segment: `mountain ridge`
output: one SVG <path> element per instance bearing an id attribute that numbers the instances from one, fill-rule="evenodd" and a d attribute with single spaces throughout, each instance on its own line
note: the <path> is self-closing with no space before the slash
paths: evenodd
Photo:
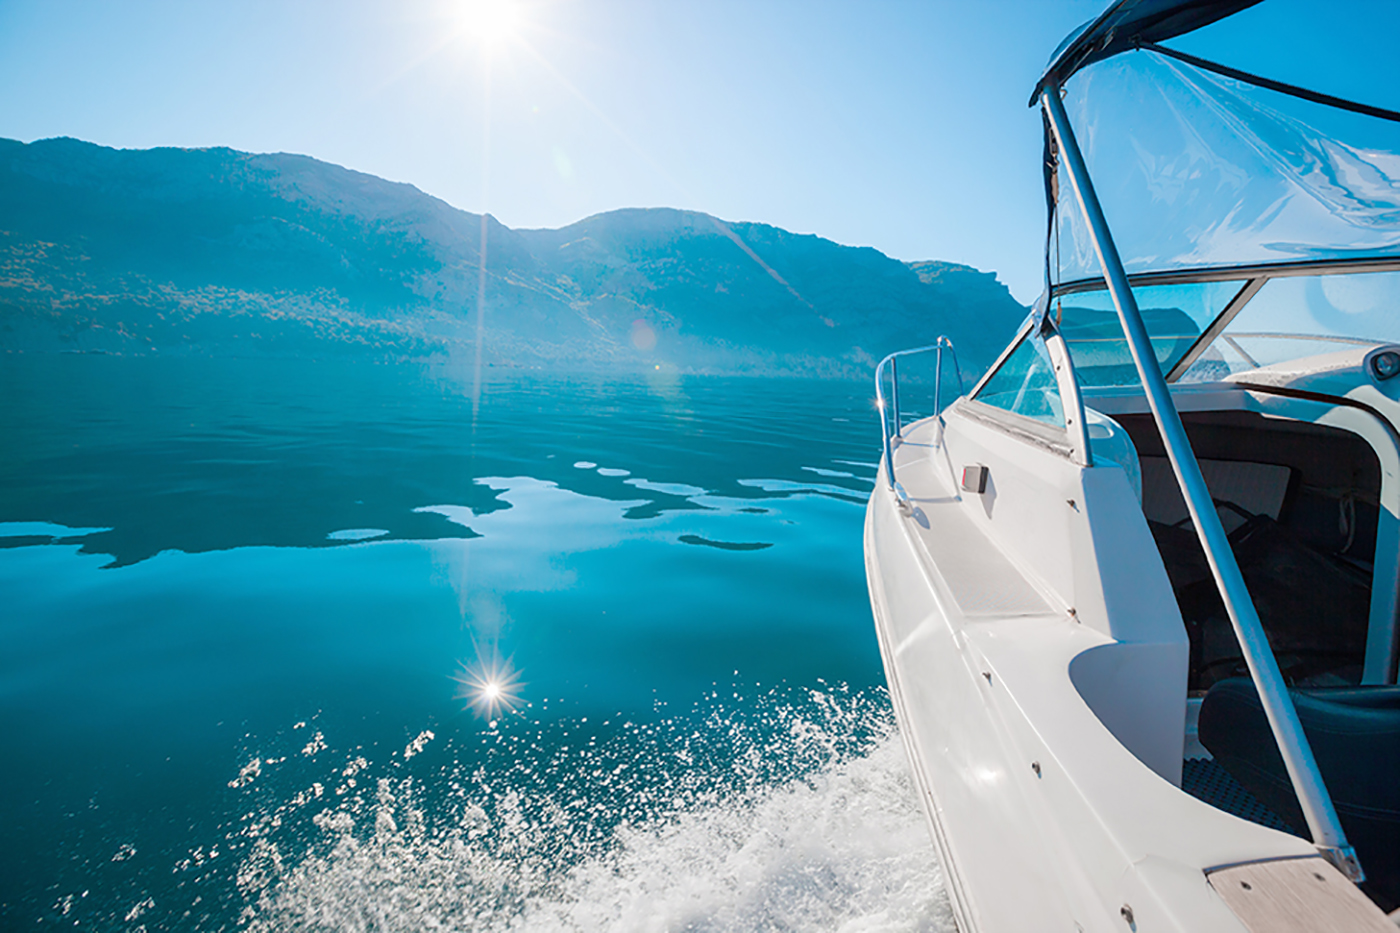
<path id="1" fill-rule="evenodd" d="M 845 246 L 817 236 L 672 208 L 629 208 L 597 214 L 560 228 L 508 228 L 493 217 L 465 212 L 412 186 L 294 154 L 253 154 L 227 148 L 119 150 L 64 138 L 27 143 L 0 139 L 0 350 L 401 357 L 475 354 L 479 327 L 483 362 L 498 366 L 839 376 L 862 375 L 885 352 L 949 332 L 969 363 L 986 365 L 1026 312 L 992 274 L 938 260 L 904 264 L 868 247 Z M 483 229 L 486 235 L 485 316 L 477 320 Z"/>

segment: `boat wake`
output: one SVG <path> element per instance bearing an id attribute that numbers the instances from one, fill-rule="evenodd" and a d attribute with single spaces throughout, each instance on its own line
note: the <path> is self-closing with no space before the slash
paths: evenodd
<path id="1" fill-rule="evenodd" d="M 483 738 L 489 751 L 466 766 L 448 742 L 433 750 L 432 734 L 424 731 L 380 767 L 357 755 L 332 756 L 319 732 L 307 740 L 307 756 L 335 762 L 335 771 L 249 816 L 225 844 L 239 852 L 236 883 L 244 906 L 239 924 L 252 931 L 445 929 L 460 930 L 746 930 L 953 931 L 953 921 L 885 698 L 836 690 L 773 693 L 730 711 L 715 701 L 711 712 L 643 726 L 610 722 L 593 731 L 585 723 L 502 722 Z M 252 792 L 260 775 L 239 792 Z"/>

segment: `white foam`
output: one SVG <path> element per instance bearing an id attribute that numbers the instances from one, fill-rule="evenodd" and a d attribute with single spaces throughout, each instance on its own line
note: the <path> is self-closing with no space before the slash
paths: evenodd
<path id="1" fill-rule="evenodd" d="M 872 751 L 808 779 L 714 803 L 680 815 L 675 820 L 619 831 L 615 850 L 575 867 L 553 895 L 536 898 L 524 906 L 522 927 L 540 930 L 748 930 L 767 929 L 869 931 L 954 930 L 923 819 L 911 802 L 903 751 L 897 739 L 885 739 Z"/>
<path id="2" fill-rule="evenodd" d="M 307 793 L 294 799 L 320 838 L 293 837 L 282 844 L 265 830 L 272 819 L 293 821 L 290 804 L 252 824 L 237 878 L 250 907 L 244 917 L 249 931 L 407 929 L 570 931 L 760 930 L 825 931 L 955 931 L 923 816 L 916 805 L 899 737 L 887 728 L 856 751 L 841 753 L 843 709 L 824 722 L 786 708 L 775 713 L 788 727 L 747 747 L 718 780 L 693 779 L 709 765 L 665 734 L 628 768 L 581 760 L 586 786 L 613 790 L 589 804 L 574 797 L 579 785 L 544 762 L 527 762 L 505 774 L 476 771 L 474 781 L 440 772 L 426 784 L 403 776 L 366 778 L 363 795 L 317 801 Z M 827 763 L 787 779 L 767 779 L 774 754 Z M 592 826 L 609 800 L 640 816 L 599 834 Z M 676 769 L 669 782 L 629 784 L 627 774 L 646 769 Z"/>
<path id="3" fill-rule="evenodd" d="M 403 753 L 404 760 L 411 759 L 414 755 L 421 753 L 428 743 L 435 738 L 435 733 L 430 730 L 424 730 L 407 745 Z"/>
<path id="4" fill-rule="evenodd" d="M 301 750 L 302 756 L 314 756 L 319 752 L 327 748 L 323 733 L 318 730 Z"/>

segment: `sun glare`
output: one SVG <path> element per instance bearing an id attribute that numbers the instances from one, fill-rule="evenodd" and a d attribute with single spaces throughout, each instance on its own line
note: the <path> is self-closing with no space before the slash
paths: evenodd
<path id="1" fill-rule="evenodd" d="M 464 32 L 475 38 L 487 47 L 493 47 L 515 36 L 521 24 L 520 8 L 516 0 L 456 0 L 457 16 Z"/>
<path id="2" fill-rule="evenodd" d="M 510 663 L 497 658 L 489 661 L 480 660 L 472 665 L 464 665 L 454 678 L 459 684 L 457 695 L 479 714 L 494 720 L 501 711 L 511 712 L 520 702 L 519 693 L 524 684 Z"/>

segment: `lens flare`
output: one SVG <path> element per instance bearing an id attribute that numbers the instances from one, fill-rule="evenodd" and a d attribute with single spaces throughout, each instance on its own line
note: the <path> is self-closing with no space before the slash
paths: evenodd
<path id="1" fill-rule="evenodd" d="M 479 659 L 473 664 L 463 664 L 462 669 L 452 676 L 459 685 L 456 697 L 466 700 L 469 706 L 480 715 L 493 720 L 501 713 L 513 711 L 521 702 L 520 691 L 525 685 L 509 660 L 494 657 L 489 659 Z"/>
<path id="2" fill-rule="evenodd" d="M 645 352 L 655 349 L 657 342 L 657 334 L 648 322 L 642 319 L 637 319 L 632 322 L 631 339 L 632 343 L 639 350 Z"/>

